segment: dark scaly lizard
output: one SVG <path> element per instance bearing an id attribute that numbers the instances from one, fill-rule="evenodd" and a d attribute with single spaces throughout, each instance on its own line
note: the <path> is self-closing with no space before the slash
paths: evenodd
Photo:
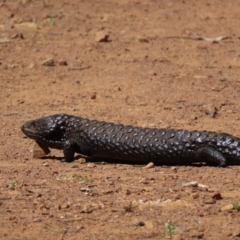
<path id="1" fill-rule="evenodd" d="M 220 133 L 205 131 L 193 131 L 169 129 L 143 128 L 92 120 L 86 119 L 64 114 L 59 114 L 28 121 L 22 127 L 22 131 L 30 138 L 36 141 L 41 147 L 59 149 L 63 149 L 64 157 L 63 161 L 69 162 L 73 161 L 75 152 L 92 158 L 127 161 L 128 163 L 141 162 L 145 163 L 152 161 L 156 164 L 173 164 L 177 165 L 198 162 L 204 162 L 208 163 L 213 162 L 220 166 L 232 164 L 240 164 L 240 138 L 224 133 Z"/>

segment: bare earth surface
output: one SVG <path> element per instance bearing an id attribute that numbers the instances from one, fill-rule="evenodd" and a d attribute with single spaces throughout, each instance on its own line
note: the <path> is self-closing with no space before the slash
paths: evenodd
<path id="1" fill-rule="evenodd" d="M 240 201 L 240 166 L 232 166 L 225 168 L 217 168 L 213 166 L 155 166 L 151 168 L 137 165 L 83 162 L 82 158 L 68 164 L 61 162 L 57 159 L 63 156 L 62 151 L 53 150 L 49 156 L 42 159 L 33 158 L 33 142 L 24 136 L 20 128 L 25 121 L 57 113 L 66 113 L 87 118 L 144 127 L 195 129 L 226 132 L 240 137 L 240 103 L 239 99 L 240 87 L 240 1 L 203 0 L 199 1 L 114 0 L 104 1 L 72 0 L 68 1 L 42 0 L 0 1 L 0 92 L 1 99 L 0 132 L 1 136 L 0 169 L 0 239 L 110 239 L 238 239 L 240 235 L 240 213 L 237 206 Z"/>

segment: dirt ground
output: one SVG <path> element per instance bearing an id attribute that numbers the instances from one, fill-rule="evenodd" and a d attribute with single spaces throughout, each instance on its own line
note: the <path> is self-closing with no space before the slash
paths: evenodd
<path id="1" fill-rule="evenodd" d="M 180 1 L 168 0 L 121 0 L 96 1 L 80 0 L 61 1 L 53 0 L 13 0 L 7 1 L 1 0 L 0 5 L 0 90 L 1 102 L 0 129 L 1 133 L 0 170 L 0 239 L 16 240 L 25 239 L 110 239 L 240 239 L 240 214 L 238 206 L 240 202 L 240 184 L 239 180 L 240 166 L 230 166 L 226 168 L 218 168 L 211 166 L 156 166 L 149 168 L 139 165 L 84 162 L 80 159 L 68 164 L 60 162 L 57 158 L 63 155 L 62 151 L 53 150 L 50 156 L 43 159 L 33 159 L 33 141 L 25 137 L 20 128 L 25 121 L 57 113 L 66 113 L 87 118 L 144 127 L 176 128 L 218 131 L 240 136 L 239 94 L 240 90 L 240 1 L 202 0 L 196 1 L 184 0 Z"/>

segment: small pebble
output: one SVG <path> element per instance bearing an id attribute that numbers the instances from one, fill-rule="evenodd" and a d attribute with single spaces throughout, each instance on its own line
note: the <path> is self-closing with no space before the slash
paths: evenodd
<path id="1" fill-rule="evenodd" d="M 128 188 L 125 193 L 126 195 L 130 195 L 131 193 L 131 192 Z"/>
<path id="2" fill-rule="evenodd" d="M 87 166 L 89 168 L 95 168 L 96 166 L 96 164 L 92 163 L 88 163 Z"/>
<path id="3" fill-rule="evenodd" d="M 152 162 L 148 163 L 144 168 L 146 169 L 153 168 L 154 167 L 154 163 Z"/>
<path id="4" fill-rule="evenodd" d="M 97 32 L 95 37 L 95 41 L 98 42 L 108 42 L 109 40 L 109 35 L 108 31 L 104 30 Z"/>
<path id="5" fill-rule="evenodd" d="M 32 63 L 27 67 L 30 69 L 34 68 L 36 66 L 34 65 L 36 64 Z"/>
<path id="6" fill-rule="evenodd" d="M 203 200 L 203 203 L 206 204 L 215 204 L 216 202 L 216 200 L 212 198 L 207 198 Z"/>
<path id="7" fill-rule="evenodd" d="M 148 43 L 149 41 L 149 39 L 145 37 L 139 37 L 136 39 L 140 42 L 144 43 Z"/>
<path id="8" fill-rule="evenodd" d="M 6 31 L 7 30 L 15 28 L 13 27 L 15 26 L 11 23 L 7 23 L 5 26 Z"/>
<path id="9" fill-rule="evenodd" d="M 84 158 L 80 158 L 78 159 L 79 163 L 84 164 L 82 163 L 86 163 L 86 159 Z"/>
<path id="10" fill-rule="evenodd" d="M 184 187 L 196 187 L 198 185 L 197 181 L 192 181 L 190 182 L 186 182 L 181 185 Z"/>
<path id="11" fill-rule="evenodd" d="M 203 237 L 204 233 L 202 232 L 196 231 L 198 230 L 192 230 L 194 231 L 190 232 L 190 236 L 193 238 L 197 238 L 198 239 Z"/>
<path id="12" fill-rule="evenodd" d="M 235 237 L 240 237 L 240 228 L 238 227 L 236 227 L 233 231 L 232 235 Z"/>
<path id="13" fill-rule="evenodd" d="M 148 184 L 149 183 L 148 179 L 144 178 L 140 180 L 140 183 L 144 184 Z"/>
<path id="14" fill-rule="evenodd" d="M 157 73 L 153 71 L 150 71 L 149 74 L 151 76 L 157 76 Z"/>
<path id="15" fill-rule="evenodd" d="M 42 222 L 41 218 L 37 217 L 34 217 L 32 220 L 32 222 Z"/>
<path id="16" fill-rule="evenodd" d="M 212 197 L 213 199 L 218 200 L 222 199 L 221 193 L 217 192 L 218 193 L 214 193 Z"/>
<path id="17" fill-rule="evenodd" d="M 91 213 L 93 211 L 93 207 L 89 204 L 85 204 L 82 209 L 81 212 L 84 213 Z"/>
<path id="18" fill-rule="evenodd" d="M 45 60 L 42 62 L 42 65 L 47 66 L 55 66 L 55 62 L 54 59 L 50 58 Z"/>
<path id="19" fill-rule="evenodd" d="M 150 221 L 146 221 L 145 224 L 146 228 L 149 229 L 158 228 L 160 224 L 159 223 L 157 220 L 148 220 Z"/>
<path id="20" fill-rule="evenodd" d="M 192 193 L 191 196 L 194 200 L 195 199 L 199 198 L 199 194 L 195 192 L 196 193 Z"/>
<path id="21" fill-rule="evenodd" d="M 72 168 L 79 168 L 79 166 L 75 164 L 76 165 L 72 165 Z"/>
<path id="22" fill-rule="evenodd" d="M 96 99 L 96 94 L 95 93 L 91 95 L 91 99 L 94 99 L 92 100 Z"/>
<path id="23" fill-rule="evenodd" d="M 90 188 L 86 187 L 84 187 L 79 189 L 83 192 L 90 192 Z"/>
<path id="24" fill-rule="evenodd" d="M 197 185 L 200 190 L 204 191 L 208 191 L 209 187 L 207 185 L 201 184 L 199 184 Z"/>
<path id="25" fill-rule="evenodd" d="M 134 221 L 131 225 L 134 227 L 140 227 L 145 225 L 146 224 L 142 221 Z"/>
<path id="26" fill-rule="evenodd" d="M 206 115 L 207 114 L 209 117 L 214 118 L 215 118 L 217 114 L 218 110 L 217 109 L 214 105 L 204 105 L 204 109 L 203 109 Z"/>
<path id="27" fill-rule="evenodd" d="M 173 235 L 171 239 L 174 240 L 183 240 L 183 238 L 181 234 L 176 234 L 178 235 Z"/>
<path id="28" fill-rule="evenodd" d="M 66 60 L 61 60 L 58 62 L 60 66 L 67 66 L 68 64 Z"/>
<path id="29" fill-rule="evenodd" d="M 66 209 L 70 207 L 70 203 L 64 203 L 61 205 L 61 209 Z"/>
<path id="30" fill-rule="evenodd" d="M 233 204 L 229 204 L 224 206 L 221 208 L 221 211 L 229 211 L 233 210 Z"/>

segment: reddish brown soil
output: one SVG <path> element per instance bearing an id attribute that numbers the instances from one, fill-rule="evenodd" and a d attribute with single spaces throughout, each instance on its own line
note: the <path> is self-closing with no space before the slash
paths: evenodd
<path id="1" fill-rule="evenodd" d="M 238 239 L 240 235 L 240 214 L 236 206 L 240 201 L 240 166 L 231 166 L 225 169 L 208 166 L 195 167 L 191 166 L 157 166 L 147 169 L 142 166 L 105 163 L 83 163 L 80 159 L 66 165 L 50 156 L 43 160 L 32 158 L 32 141 L 24 136 L 20 129 L 21 125 L 28 120 L 57 113 L 66 113 L 88 118 L 147 127 L 166 127 L 217 131 L 221 131 L 240 136 L 239 94 L 240 90 L 240 5 L 238 1 L 203 0 L 199 1 L 114 0 L 104 1 L 71 0 L 67 1 L 46 0 L 42 1 L 18 0 L 0 2 L 0 73 L 1 109 L 0 122 L 1 129 L 0 174 L 0 239 L 117 239 Z M 185 182 L 196 181 L 207 186 L 184 187 Z M 234 203 L 236 209 L 221 211 L 221 207 Z M 52 151 L 52 156 L 62 157 L 62 151 Z M 220 36 L 227 37 L 209 41 L 205 37 L 213 39 Z M 102 33 L 104 42 L 100 42 Z"/>

